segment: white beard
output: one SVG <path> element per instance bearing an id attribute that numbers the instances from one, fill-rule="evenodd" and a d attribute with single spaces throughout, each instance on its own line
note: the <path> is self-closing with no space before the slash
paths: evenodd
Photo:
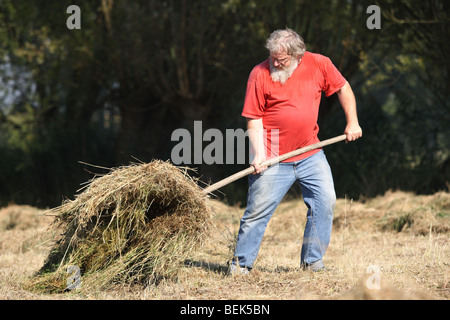
<path id="1" fill-rule="evenodd" d="M 290 77 L 299 65 L 299 61 L 296 58 L 292 59 L 291 60 L 289 67 L 280 69 L 274 66 L 272 61 L 273 60 L 269 59 L 270 69 L 270 73 L 271 77 L 274 82 L 279 82 L 283 85 Z"/>

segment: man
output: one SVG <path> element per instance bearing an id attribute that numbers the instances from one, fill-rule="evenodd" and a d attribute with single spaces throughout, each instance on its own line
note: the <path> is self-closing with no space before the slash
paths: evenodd
<path id="1" fill-rule="evenodd" d="M 255 167 L 255 173 L 249 176 L 249 184 L 247 206 L 241 221 L 236 248 L 230 270 L 231 274 L 248 273 L 253 267 L 268 222 L 276 208 L 295 181 L 299 183 L 304 201 L 308 209 L 301 253 L 301 267 L 315 271 L 323 270 L 325 266 L 322 260 L 330 240 L 334 208 L 336 199 L 332 174 L 323 150 L 317 149 L 286 160 L 273 167 L 267 168 L 259 165 L 268 158 L 319 142 L 317 120 L 322 90 L 328 97 L 336 92 L 348 122 L 345 129 L 346 141 L 354 141 L 363 135 L 358 122 L 355 97 L 349 84 L 328 58 L 322 55 L 307 52 L 302 38 L 291 29 L 274 31 L 267 40 L 266 47 L 270 53 L 269 59 L 256 66 L 252 71 L 249 77 L 242 116 L 246 117 L 253 159 L 250 164 Z"/>

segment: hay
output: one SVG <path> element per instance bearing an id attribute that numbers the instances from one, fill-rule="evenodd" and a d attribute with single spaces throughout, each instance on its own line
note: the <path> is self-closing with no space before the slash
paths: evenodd
<path id="1" fill-rule="evenodd" d="M 424 291 L 419 289 L 412 285 L 406 291 L 398 289 L 395 285 L 384 279 L 380 279 L 379 285 L 373 285 L 376 284 L 371 275 L 366 275 L 359 279 L 359 280 L 355 287 L 335 297 L 335 300 L 433 300 L 433 298 Z"/>
<path id="2" fill-rule="evenodd" d="M 211 219 L 211 211 L 199 186 L 187 173 L 185 169 L 178 168 L 167 162 L 155 161 L 145 164 L 136 164 L 112 170 L 106 175 L 92 179 L 81 193 L 72 201 L 67 201 L 59 207 L 51 210 L 58 218 L 59 226 L 64 232 L 34 281 L 33 287 L 49 292 L 63 291 L 67 286 L 67 266 L 74 265 L 80 268 L 83 286 L 102 288 L 115 283 L 132 283 L 145 284 L 154 283 L 163 278 L 175 279 L 179 270 L 188 256 L 202 244 L 207 236 Z"/>
<path id="3" fill-rule="evenodd" d="M 11 204 L 6 207 L 0 209 L 0 232 L 14 229 L 23 231 L 34 228 L 38 226 L 43 226 L 47 225 L 52 221 L 51 217 L 43 216 L 41 210 L 28 205 L 21 205 Z"/>

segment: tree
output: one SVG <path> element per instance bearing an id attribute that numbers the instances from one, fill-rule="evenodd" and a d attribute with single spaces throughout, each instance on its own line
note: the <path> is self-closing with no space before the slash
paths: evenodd
<path id="1" fill-rule="evenodd" d="M 351 84 L 356 94 L 364 136 L 362 140 L 345 146 L 330 146 L 328 154 L 336 175 L 339 194 L 374 195 L 392 187 L 429 191 L 442 188 L 449 177 L 438 173 L 449 164 L 448 131 L 449 105 L 446 97 L 448 86 L 448 5 L 443 1 L 377 1 L 382 14 L 381 29 L 367 29 L 366 21 L 369 16 L 365 10 L 374 2 L 338 0 L 328 1 L 281 0 L 145 1 L 104 0 L 80 2 L 81 29 L 67 29 L 69 1 L 22 1 L 2 0 L 0 4 L 0 78 L 5 85 L 0 89 L 0 110 L 1 194 L 3 203 L 13 200 L 46 205 L 59 203 L 63 195 L 71 196 L 81 183 L 89 178 L 78 160 L 107 167 L 127 164 L 135 158 L 149 162 L 152 158 L 169 159 L 174 142 L 170 141 L 171 133 L 178 128 L 192 129 L 194 121 L 203 120 L 203 128 L 234 129 L 245 128 L 245 120 L 240 116 L 248 75 L 253 67 L 268 57 L 264 41 L 273 30 L 288 27 L 302 35 L 309 51 L 321 53 L 329 57 Z M 320 136 L 325 137 L 340 134 L 345 126 L 345 119 L 335 97 L 324 98 L 321 105 Z M 200 165 L 197 171 L 205 182 L 218 180 L 241 169 L 242 165 Z M 230 198 L 242 200 L 246 183 L 242 180 L 223 189 Z M 28 182 L 32 187 L 23 189 Z"/>

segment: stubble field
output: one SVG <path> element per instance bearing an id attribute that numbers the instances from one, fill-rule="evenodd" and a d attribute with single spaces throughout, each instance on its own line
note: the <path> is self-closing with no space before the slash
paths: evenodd
<path id="1" fill-rule="evenodd" d="M 442 192 L 427 196 L 401 192 L 387 192 L 384 196 L 358 201 L 344 198 L 337 201 L 331 243 L 324 260 L 329 269 L 325 272 L 316 273 L 300 270 L 299 259 L 303 231 L 306 219 L 306 208 L 301 199 L 289 197 L 282 202 L 269 223 L 254 269 L 248 276 L 227 277 L 227 262 L 230 260 L 243 209 L 237 206 L 230 206 L 222 202 L 211 200 L 214 211 L 214 229 L 207 243 L 183 264 L 177 281 L 163 280 L 157 285 L 142 286 L 118 285 L 106 290 L 93 290 L 82 283 L 79 289 L 59 294 L 47 294 L 28 288 L 29 280 L 42 266 L 49 253 L 55 235 L 51 228 L 52 218 L 42 216 L 42 210 L 26 206 L 11 205 L 0 210 L 0 299 L 28 300 L 95 299 L 212 300 L 227 299 L 295 300 L 300 299 L 430 299 L 447 300 L 450 296 L 450 251 L 449 242 L 450 220 L 450 193 Z"/>

